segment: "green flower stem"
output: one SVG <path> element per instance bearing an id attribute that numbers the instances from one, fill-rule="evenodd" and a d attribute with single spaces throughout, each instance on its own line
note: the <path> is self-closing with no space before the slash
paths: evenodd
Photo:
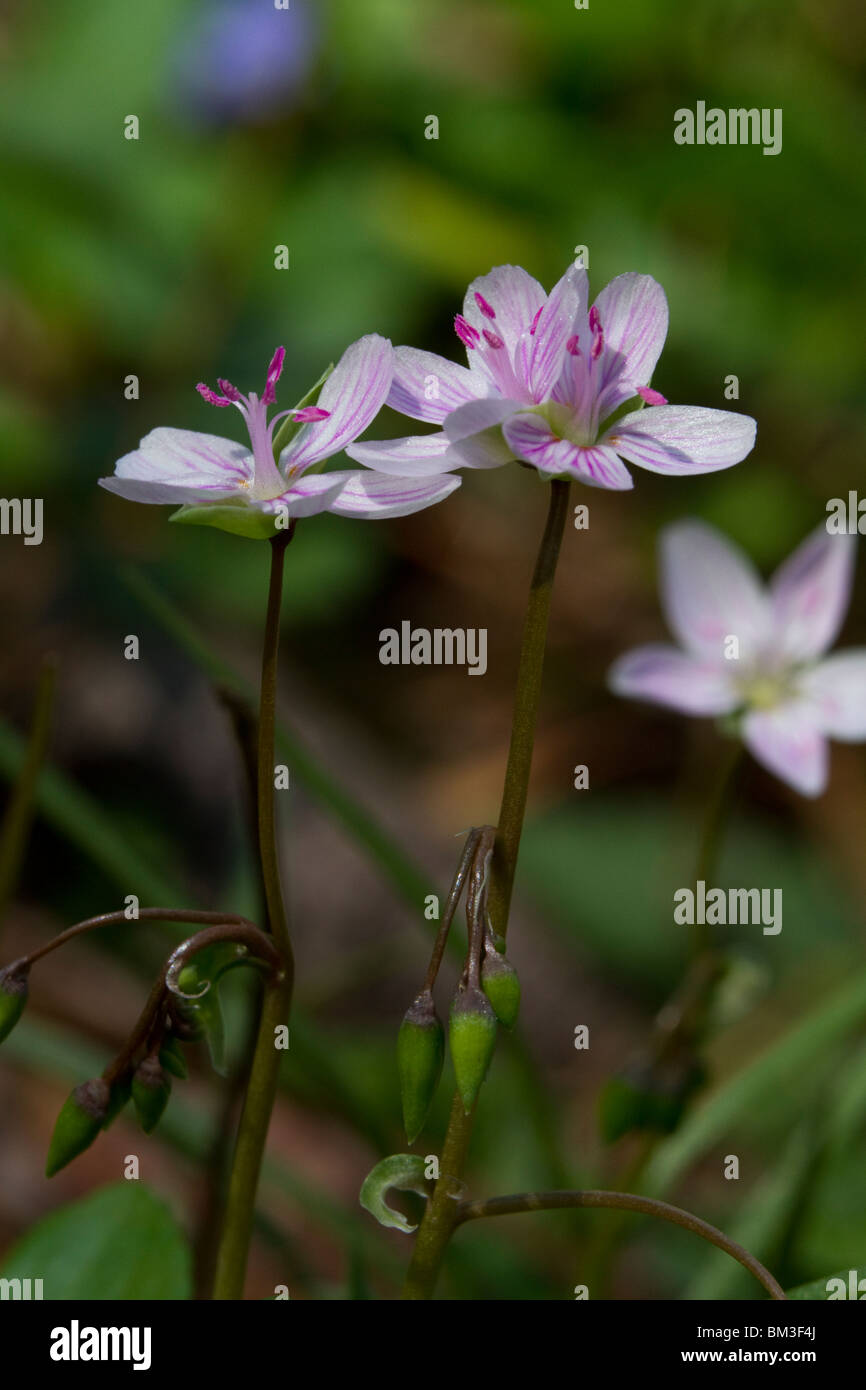
<path id="1" fill-rule="evenodd" d="M 488 905 L 492 927 L 501 937 L 506 937 L 511 897 L 525 810 L 542 679 L 552 588 L 569 506 L 570 483 L 556 478 L 550 485 L 549 509 L 531 583 L 523 631 L 510 746 L 492 864 Z M 405 1300 L 426 1300 L 432 1297 L 454 1224 L 470 1142 L 474 1110 L 467 1115 L 459 1095 L 455 1095 L 440 1161 L 440 1174 L 417 1235 L 403 1293 Z"/>
<path id="2" fill-rule="evenodd" d="M 683 1227 L 724 1251 L 747 1269 L 775 1301 L 787 1301 L 787 1296 L 770 1272 L 743 1247 L 716 1228 L 693 1214 L 663 1201 L 629 1193 L 599 1190 L 526 1193 L 457 1204 L 453 1227 L 476 1219 L 538 1211 L 584 1208 L 606 1208 L 649 1215 Z"/>
<path id="3" fill-rule="evenodd" d="M 399 843 L 309 752 L 281 720 L 276 729 L 277 746 L 287 762 L 291 764 L 293 776 L 328 810 L 385 875 L 411 910 L 416 911 L 429 891 L 429 875 L 409 858 Z M 250 698 L 250 688 L 246 681 L 210 647 L 184 615 L 141 571 L 131 568 L 124 573 L 124 581 L 149 614 L 177 643 L 217 687 L 224 687 L 235 697 Z M 3 763 L 4 749 L 0 724 L 0 767 Z"/>
<path id="4" fill-rule="evenodd" d="M 722 838 L 733 796 L 737 777 L 743 758 L 743 746 L 737 739 L 727 750 L 705 813 L 696 866 L 696 880 L 709 883 L 717 870 Z M 701 954 L 710 948 L 711 944 L 705 924 L 695 935 L 695 954 Z"/>
<path id="5" fill-rule="evenodd" d="M 271 571 L 262 660 L 257 769 L 258 833 L 262 879 L 269 930 L 281 960 L 281 970 L 273 980 L 265 984 L 255 1050 L 237 1137 L 216 1264 L 213 1300 L 242 1300 L 258 1183 L 277 1087 L 281 1052 L 276 1048 L 275 1031 L 288 1021 L 294 982 L 294 957 L 283 900 L 276 843 L 274 795 L 274 749 L 279 633 L 285 550 L 292 536 L 291 528 L 271 541 Z"/>

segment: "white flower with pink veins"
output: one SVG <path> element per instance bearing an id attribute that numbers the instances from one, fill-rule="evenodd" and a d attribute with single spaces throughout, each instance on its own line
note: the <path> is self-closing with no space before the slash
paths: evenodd
<path id="1" fill-rule="evenodd" d="M 443 499 L 460 485 L 460 479 L 449 475 L 424 479 L 389 476 L 364 470 L 310 471 L 342 451 L 368 427 L 388 396 L 393 374 L 393 350 L 389 340 L 371 334 L 350 345 L 323 386 L 315 406 L 281 412 L 269 419 L 286 351 L 279 347 L 269 366 L 263 393 L 245 395 L 223 378 L 217 392 L 200 383 L 197 390 L 213 406 L 238 408 L 248 429 L 249 444 L 218 436 L 165 427 L 152 430 L 134 451 L 117 460 L 114 476 L 99 479 L 101 486 L 131 501 L 197 507 L 219 506 L 223 517 L 237 511 L 237 528 L 253 536 L 259 513 L 265 535 L 269 519 L 282 515 L 292 520 L 328 510 L 340 515 L 374 519 L 407 515 Z M 275 425 L 290 416 L 300 428 L 275 461 L 273 449 Z"/>
<path id="2" fill-rule="evenodd" d="M 668 623 L 681 646 L 655 644 L 637 648 L 621 656 L 609 672 L 609 684 L 617 694 L 652 701 L 691 715 L 735 716 L 744 743 L 760 763 L 805 796 L 817 796 L 825 790 L 828 778 L 828 738 L 857 743 L 866 740 L 866 647 L 825 655 L 838 634 L 849 604 L 855 556 L 855 538 L 818 528 L 779 568 L 766 588 L 743 553 L 712 528 L 695 520 L 669 526 L 661 536 L 661 599 Z"/>
<path id="3" fill-rule="evenodd" d="M 589 306 L 587 271 L 572 265 L 548 296 L 540 284 L 519 266 L 500 266 L 471 284 L 454 326 L 467 351 L 468 367 L 408 346 L 395 349 L 395 373 L 387 404 L 408 416 L 443 426 L 439 433 L 352 445 L 347 451 L 356 461 L 383 471 L 424 476 L 463 467 L 490 468 L 517 459 L 535 467 L 543 476 L 572 478 L 607 489 L 631 489 L 634 483 L 624 460 L 651 471 L 671 475 L 701 474 L 729 467 L 744 459 L 754 446 L 756 427 L 751 417 L 719 409 L 671 405 L 649 384 L 668 332 L 668 307 L 663 289 L 652 277 L 629 272 L 612 280 Z"/>

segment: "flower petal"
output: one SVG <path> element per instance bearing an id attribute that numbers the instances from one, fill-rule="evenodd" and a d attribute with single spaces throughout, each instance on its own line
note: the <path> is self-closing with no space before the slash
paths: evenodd
<path id="1" fill-rule="evenodd" d="M 450 441 L 454 443 L 499 425 L 510 416 L 525 409 L 525 404 L 517 400 L 501 398 L 497 396 L 470 402 L 458 408 L 448 416 L 444 423 L 444 430 Z"/>
<path id="2" fill-rule="evenodd" d="M 374 334 L 362 338 L 347 348 L 334 370 L 325 382 L 316 405 L 330 414 L 328 418 L 303 427 L 282 453 L 279 462 L 282 472 L 289 468 L 305 468 L 340 452 L 369 426 L 388 396 L 393 376 L 393 348 L 387 339 Z"/>
<path id="3" fill-rule="evenodd" d="M 771 629 L 770 605 L 757 573 L 744 554 L 711 526 L 690 519 L 667 527 L 660 536 L 660 588 L 662 604 L 670 627 L 683 646 L 696 655 L 725 665 L 725 639 L 732 636 L 738 639 L 740 661 L 753 657 L 764 649 Z M 732 673 L 737 671 L 737 661 L 731 660 Z"/>
<path id="4" fill-rule="evenodd" d="M 857 742 L 866 740 L 866 649 L 854 649 L 834 654 L 803 674 L 798 682 L 798 690 L 813 705 L 816 721 L 821 732 L 830 737 L 843 741 Z"/>
<path id="5" fill-rule="evenodd" d="M 440 431 L 428 435 L 404 437 L 391 440 L 368 441 L 347 446 L 345 451 L 350 458 L 366 467 L 382 473 L 406 477 L 430 476 L 446 472 L 455 466 L 455 459 L 448 454 L 452 444 L 444 432 Z"/>
<path id="6" fill-rule="evenodd" d="M 732 466 L 742 460 L 751 450 L 755 442 L 756 424 L 750 417 L 718 409 L 667 405 L 646 408 L 629 413 L 615 423 L 600 442 L 610 444 L 625 459 L 651 471 L 675 475 L 712 472 Z"/>
<path id="7" fill-rule="evenodd" d="M 599 398 L 599 419 L 604 420 L 617 406 L 634 394 L 636 386 L 649 383 L 667 336 L 669 316 L 665 291 L 651 276 L 630 272 L 616 277 L 601 291 L 595 303 L 604 337 Z"/>
<path id="8" fill-rule="evenodd" d="M 452 474 L 416 479 L 393 477 L 366 471 L 350 474 L 347 483 L 329 509 L 340 515 L 376 519 L 409 515 L 444 499 L 461 484 L 462 479 Z"/>
<path id="9" fill-rule="evenodd" d="M 855 537 L 846 534 L 832 535 L 821 524 L 779 568 L 770 583 L 776 639 L 774 645 L 780 653 L 794 660 L 806 660 L 816 657 L 828 649 L 837 636 L 850 601 L 856 545 Z"/>
<path id="10" fill-rule="evenodd" d="M 811 718 L 805 704 L 792 702 L 770 710 L 752 711 L 745 716 L 742 727 L 743 739 L 752 754 L 765 768 L 805 796 L 816 797 L 825 790 L 828 778 L 828 749 L 826 740 Z"/>
<path id="11" fill-rule="evenodd" d="M 117 460 L 114 476 L 98 480 L 102 487 L 129 500 L 150 503 L 179 505 L 237 496 L 239 485 L 253 478 L 253 462 L 249 447 L 222 437 L 191 431 L 162 427 L 148 433 L 136 450 Z"/>
<path id="12" fill-rule="evenodd" d="M 608 675 L 608 684 L 615 693 L 632 698 L 639 698 L 670 707 L 686 714 L 711 716 L 730 713 L 737 707 L 739 700 L 727 673 L 713 662 L 702 662 L 672 646 L 650 644 L 627 652 L 614 663 Z"/>
<path id="13" fill-rule="evenodd" d="M 440 424 L 450 412 L 469 401 L 488 394 L 491 388 L 487 377 L 432 353 L 408 347 L 397 347 L 394 352 L 394 377 L 387 401 L 389 407 L 413 418 Z"/>
<path id="14" fill-rule="evenodd" d="M 506 421 L 502 432 L 508 445 L 515 455 L 547 474 L 574 477 L 589 485 L 618 490 L 629 490 L 634 486 L 631 476 L 613 449 L 598 446 L 580 447 L 555 435 L 546 420 L 537 414 L 523 413 Z"/>
<path id="15" fill-rule="evenodd" d="M 496 267 L 470 284 L 464 300 L 463 316 L 479 334 L 492 330 L 503 341 L 511 356 L 522 333 L 529 330 L 537 312 L 545 304 L 547 296 L 542 286 L 520 266 L 504 265 Z M 480 308 L 478 296 L 494 314 L 492 318 Z"/>
<path id="16" fill-rule="evenodd" d="M 283 507 L 287 508 L 290 519 L 299 519 L 309 517 L 330 509 L 333 502 L 339 495 L 353 474 L 346 469 L 327 473 L 308 474 L 298 476 L 284 494 L 259 504 L 264 512 L 276 512 Z"/>
<path id="17" fill-rule="evenodd" d="M 533 332 L 527 330 L 521 341 L 520 350 L 525 360 L 525 371 L 533 399 L 539 403 L 548 400 L 562 371 L 566 354 L 566 343 L 575 331 L 575 324 L 586 312 L 588 292 L 588 278 L 585 268 L 571 265 L 552 291 L 538 317 Z"/>

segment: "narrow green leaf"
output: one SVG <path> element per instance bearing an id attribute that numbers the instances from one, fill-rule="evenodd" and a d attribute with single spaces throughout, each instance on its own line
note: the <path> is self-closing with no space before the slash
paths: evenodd
<path id="1" fill-rule="evenodd" d="M 786 1291 L 788 1300 L 799 1301 L 803 1300 L 820 1301 L 853 1300 L 866 1301 L 866 1263 L 857 1268 L 837 1271 L 833 1274 L 798 1286 Z"/>

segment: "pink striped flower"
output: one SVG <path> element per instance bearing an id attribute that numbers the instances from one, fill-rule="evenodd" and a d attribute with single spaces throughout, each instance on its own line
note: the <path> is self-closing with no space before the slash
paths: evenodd
<path id="1" fill-rule="evenodd" d="M 542 475 L 568 477 L 608 489 L 631 489 L 634 482 L 623 460 L 655 472 L 673 475 L 706 473 L 741 462 L 755 444 L 755 422 L 749 417 L 723 410 L 671 405 L 649 383 L 667 335 L 668 311 L 664 290 L 652 277 L 630 273 L 615 278 L 589 306 L 587 271 L 572 265 L 549 295 L 522 267 L 499 266 L 470 285 L 454 327 L 467 352 L 467 368 L 410 346 L 395 349 L 395 374 L 387 404 L 407 415 L 443 426 L 440 433 L 355 445 L 347 451 L 355 460 L 383 471 L 427 475 L 460 467 L 490 468 L 517 458 L 537 468 Z"/>
<path id="2" fill-rule="evenodd" d="M 782 565 L 765 588 L 746 556 L 712 528 L 694 520 L 667 527 L 661 538 L 661 599 L 668 623 L 681 646 L 657 644 L 639 647 L 621 656 L 609 673 L 609 684 L 616 693 L 661 704 L 691 715 L 733 716 L 743 741 L 759 762 L 806 797 L 823 793 L 828 779 L 828 738 L 856 742 L 866 740 L 866 647 L 824 656 L 837 636 L 849 604 L 855 555 L 854 537 L 831 534 L 821 525 Z"/>
<path id="3" fill-rule="evenodd" d="M 263 392 L 245 395 L 223 378 L 217 392 L 200 383 L 197 390 L 213 407 L 235 406 L 244 418 L 250 442 L 242 443 L 214 435 L 163 427 L 148 433 L 136 450 L 118 460 L 113 477 L 99 479 L 101 486 L 131 501 L 181 506 L 180 520 L 211 524 L 249 536 L 273 536 L 276 525 L 324 511 L 371 519 L 408 515 L 442 499 L 459 486 L 460 479 L 449 475 L 424 479 L 389 476 L 364 470 L 321 472 L 310 471 L 347 447 L 368 427 L 386 399 L 393 375 L 393 349 L 387 339 L 371 334 L 350 346 L 325 382 L 315 406 L 280 412 L 268 420 L 286 351 L 279 347 L 269 367 Z M 273 446 L 276 425 L 289 417 L 300 427 L 275 462 Z"/>

